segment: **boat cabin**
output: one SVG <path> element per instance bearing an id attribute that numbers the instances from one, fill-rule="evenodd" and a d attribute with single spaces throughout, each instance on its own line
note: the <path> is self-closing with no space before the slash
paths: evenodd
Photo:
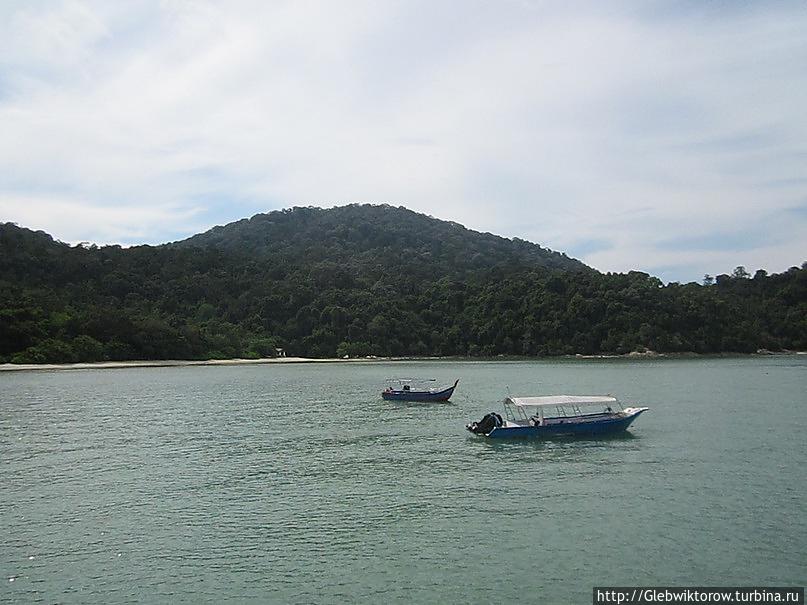
<path id="1" fill-rule="evenodd" d="M 427 391 L 434 388 L 434 383 L 436 383 L 436 379 L 395 378 L 389 378 L 386 380 L 387 386 L 387 390 L 392 391 Z"/>
<path id="2" fill-rule="evenodd" d="M 595 422 L 622 414 L 622 407 L 617 399 L 611 396 L 585 396 L 559 395 L 557 396 L 527 397 L 508 397 L 504 400 L 505 426 L 545 426 L 568 423 Z"/>

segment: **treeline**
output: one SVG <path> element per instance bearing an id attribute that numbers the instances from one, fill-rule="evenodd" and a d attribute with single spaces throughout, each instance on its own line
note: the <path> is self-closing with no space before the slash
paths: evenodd
<path id="1" fill-rule="evenodd" d="M 305 208 L 253 217 L 173 245 L 136 248 L 67 246 L 42 233 L 0 224 L 0 362 L 33 363 L 144 359 L 195 359 L 273 356 L 280 347 L 288 354 L 313 357 L 430 355 L 461 356 L 598 354 L 638 351 L 718 353 L 807 348 L 807 263 L 774 276 L 759 270 L 752 278 L 742 267 L 707 284 L 666 284 L 644 273 L 601 274 L 572 259 L 529 243 L 482 234 L 394 207 L 351 206 L 329 210 Z"/>

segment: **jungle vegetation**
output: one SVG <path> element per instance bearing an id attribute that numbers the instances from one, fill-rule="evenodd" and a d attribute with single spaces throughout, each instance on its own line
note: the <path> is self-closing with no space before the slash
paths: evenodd
<path id="1" fill-rule="evenodd" d="M 280 347 L 290 355 L 313 357 L 356 356 L 549 356 L 575 354 L 624 354 L 634 351 L 724 353 L 807 349 L 807 262 L 780 274 L 750 273 L 743 267 L 696 284 L 665 283 L 645 273 L 602 274 L 574 259 L 528 242 L 475 232 L 458 225 L 390 206 L 354 205 L 324 210 L 307 206 L 257 215 L 169 245 L 136 247 L 69 245 L 11 223 L 0 224 L 0 363 L 44 363 L 127 360 L 250 358 L 273 356 Z"/>

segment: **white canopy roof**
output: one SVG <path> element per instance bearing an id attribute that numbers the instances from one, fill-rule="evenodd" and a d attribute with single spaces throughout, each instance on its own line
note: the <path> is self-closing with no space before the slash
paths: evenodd
<path id="1" fill-rule="evenodd" d="M 508 397 L 505 402 L 522 407 L 542 407 L 551 406 L 574 405 L 580 406 L 591 405 L 604 405 L 617 403 L 617 398 L 610 396 L 587 396 L 565 395 L 557 395 L 553 396 L 529 397 Z"/>

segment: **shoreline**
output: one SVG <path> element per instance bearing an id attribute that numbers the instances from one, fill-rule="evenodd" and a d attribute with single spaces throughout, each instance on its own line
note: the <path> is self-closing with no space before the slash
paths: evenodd
<path id="1" fill-rule="evenodd" d="M 614 359 L 635 360 L 718 358 L 775 357 L 807 355 L 807 351 L 785 351 L 781 352 L 759 351 L 755 353 L 726 353 L 702 354 L 691 352 L 674 353 L 636 352 L 625 354 L 602 354 L 586 355 L 580 354 L 545 357 L 500 356 L 489 358 L 463 357 L 438 357 L 434 356 L 416 357 L 379 357 L 329 358 L 279 357 L 251 359 L 240 358 L 219 360 L 215 359 L 203 360 L 141 360 L 48 364 L 0 364 L 0 372 L 45 371 L 57 371 L 76 370 L 175 367 L 260 365 L 279 364 L 389 362 L 444 361 L 470 361 L 489 362 L 493 361 L 564 360 L 610 360 Z"/>
<path id="2" fill-rule="evenodd" d="M 0 364 L 0 372 L 7 371 L 33 371 L 58 370 L 144 368 L 165 367 L 211 366 L 255 365 L 285 363 L 291 364 L 300 363 L 327 363 L 351 361 L 381 361 L 390 360 L 386 358 L 377 358 L 369 359 L 361 358 L 349 359 L 327 358 L 323 359 L 296 357 L 275 357 L 271 358 L 246 359 L 240 358 L 219 360 L 215 359 L 203 360 L 138 360 L 50 364 Z"/>

